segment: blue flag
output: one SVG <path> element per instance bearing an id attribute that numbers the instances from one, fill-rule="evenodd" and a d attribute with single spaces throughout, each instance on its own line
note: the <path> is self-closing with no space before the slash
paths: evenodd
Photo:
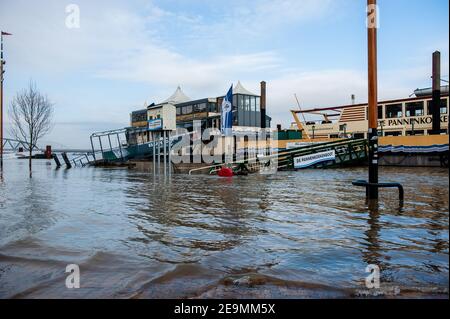
<path id="1" fill-rule="evenodd" d="M 233 118 L 232 109 L 233 91 L 233 87 L 231 86 L 227 94 L 223 100 L 222 103 L 221 124 L 221 131 L 223 135 L 227 136 L 231 136 L 232 134 L 232 130 Z"/>

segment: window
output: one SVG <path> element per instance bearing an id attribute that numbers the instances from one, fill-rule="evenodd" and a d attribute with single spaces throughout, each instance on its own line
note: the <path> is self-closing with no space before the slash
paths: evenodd
<path id="1" fill-rule="evenodd" d="M 260 97 L 256 97 L 256 111 L 258 111 L 259 113 L 260 109 Z"/>
<path id="2" fill-rule="evenodd" d="M 202 104 L 198 104 L 197 107 L 197 111 L 200 112 L 205 112 L 207 107 L 207 104 L 205 103 L 200 103 Z"/>
<path id="3" fill-rule="evenodd" d="M 250 96 L 244 96 L 244 110 L 246 111 L 250 111 Z"/>
<path id="4" fill-rule="evenodd" d="M 250 111 L 254 112 L 255 110 L 256 112 L 255 97 L 251 96 L 253 97 L 250 97 Z"/>
<path id="5" fill-rule="evenodd" d="M 416 130 L 412 131 L 406 131 L 406 136 L 417 135 L 424 135 L 424 130 Z"/>
<path id="6" fill-rule="evenodd" d="M 238 95 L 238 108 L 243 109 L 244 102 L 243 101 L 243 97 L 242 95 Z"/>
<path id="7" fill-rule="evenodd" d="M 181 115 L 181 108 L 177 107 L 176 110 L 176 115 Z"/>
<path id="8" fill-rule="evenodd" d="M 182 115 L 187 114 L 187 106 L 183 106 L 182 109 L 181 115 L 182 114 L 184 114 Z"/>
<path id="9" fill-rule="evenodd" d="M 147 111 L 140 111 L 136 112 L 132 112 L 131 118 L 132 120 L 132 122 L 142 122 L 147 120 Z"/>
<path id="10" fill-rule="evenodd" d="M 447 114 L 447 99 L 441 99 L 440 102 L 440 114 Z M 427 102 L 428 111 L 428 115 L 431 115 L 431 100 Z"/>
<path id="11" fill-rule="evenodd" d="M 383 107 L 382 105 L 378 105 L 377 109 L 378 113 L 378 119 L 383 119 Z"/>
<path id="12" fill-rule="evenodd" d="M 424 114 L 424 102 L 422 101 L 418 101 L 420 102 L 414 102 L 406 103 L 405 106 L 406 112 L 406 116 L 409 117 L 423 116 Z"/>
<path id="13" fill-rule="evenodd" d="M 186 106 L 186 114 L 191 114 L 193 111 L 193 105 L 190 105 Z"/>
<path id="14" fill-rule="evenodd" d="M 402 131 L 386 131 L 385 134 L 385 136 L 402 136 Z"/>
<path id="15" fill-rule="evenodd" d="M 386 105 L 386 118 L 398 118 L 402 117 L 403 112 L 402 109 L 402 104 L 393 104 L 389 105 Z"/>
<path id="16" fill-rule="evenodd" d="M 217 112 L 217 104 L 215 103 L 210 102 L 209 104 L 208 102 L 209 108 L 209 112 Z"/>

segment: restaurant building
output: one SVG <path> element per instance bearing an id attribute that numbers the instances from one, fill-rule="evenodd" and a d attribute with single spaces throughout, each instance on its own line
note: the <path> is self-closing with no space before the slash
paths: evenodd
<path id="1" fill-rule="evenodd" d="M 193 121 L 201 121 L 202 129 L 210 128 L 221 129 L 221 106 L 224 96 L 198 99 L 192 99 L 186 95 L 179 86 L 170 97 L 155 106 L 169 104 L 176 106 L 176 116 L 177 128 L 182 128 L 193 131 Z M 259 95 L 249 91 L 239 81 L 233 88 L 233 131 L 238 132 L 252 131 L 258 128 L 265 127 L 270 128 L 271 124 L 271 118 L 265 114 L 265 95 L 266 83 L 261 81 L 261 91 Z M 149 117 L 149 111 L 156 105 L 152 104 L 143 109 L 135 111 L 130 114 L 130 122 L 133 133 L 129 133 L 129 140 L 133 142 L 145 143 L 149 137 L 149 133 L 146 129 L 148 125 Z"/>
<path id="2" fill-rule="evenodd" d="M 326 138 L 328 139 L 348 137 L 359 138 L 367 138 L 368 124 L 368 106 L 365 102 L 364 104 L 354 104 L 311 109 L 302 111 L 298 110 L 291 110 L 295 120 L 291 126 L 301 129 L 310 138 Z M 432 100 L 431 89 L 416 89 L 414 97 L 400 99 L 380 101 L 377 108 L 378 116 L 378 132 L 380 136 L 399 136 L 422 135 L 429 135 L 432 128 L 432 116 L 430 104 Z M 441 125 L 440 134 L 448 134 L 449 99 L 448 86 L 441 87 L 440 118 Z M 322 120 L 301 122 L 298 115 L 300 114 L 323 115 Z"/>

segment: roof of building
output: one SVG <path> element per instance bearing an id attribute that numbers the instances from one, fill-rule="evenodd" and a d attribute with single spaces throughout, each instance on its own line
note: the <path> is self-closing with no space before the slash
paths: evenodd
<path id="1" fill-rule="evenodd" d="M 180 86 L 178 86 L 176 90 L 169 98 L 162 102 L 163 103 L 177 104 L 186 102 L 191 100 L 182 90 Z"/>
<path id="2" fill-rule="evenodd" d="M 243 86 L 239 80 L 238 82 L 233 88 L 233 94 L 251 95 L 252 96 L 260 96 L 249 91 L 245 88 Z"/>

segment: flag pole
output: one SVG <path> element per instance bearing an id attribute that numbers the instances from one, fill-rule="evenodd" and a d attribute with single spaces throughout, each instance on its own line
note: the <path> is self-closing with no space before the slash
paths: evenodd
<path id="1" fill-rule="evenodd" d="M 5 32 L 4 32 L 0 30 L 0 168 L 2 171 L 3 167 L 3 159 L 4 143 L 3 139 L 4 125 L 3 116 L 4 118 L 3 96 L 4 92 L 3 92 L 4 70 L 4 65 L 5 63 L 3 55 L 3 36 L 13 35 L 12 34 Z"/>
<path id="2" fill-rule="evenodd" d="M 0 31 L 0 43 L 1 41 L 0 48 L 0 127 L 0 170 L 3 170 L 3 144 L 4 146 L 3 139 L 3 131 L 4 129 L 3 118 L 3 70 L 4 61 L 3 60 L 3 33 L 4 32 Z"/>

